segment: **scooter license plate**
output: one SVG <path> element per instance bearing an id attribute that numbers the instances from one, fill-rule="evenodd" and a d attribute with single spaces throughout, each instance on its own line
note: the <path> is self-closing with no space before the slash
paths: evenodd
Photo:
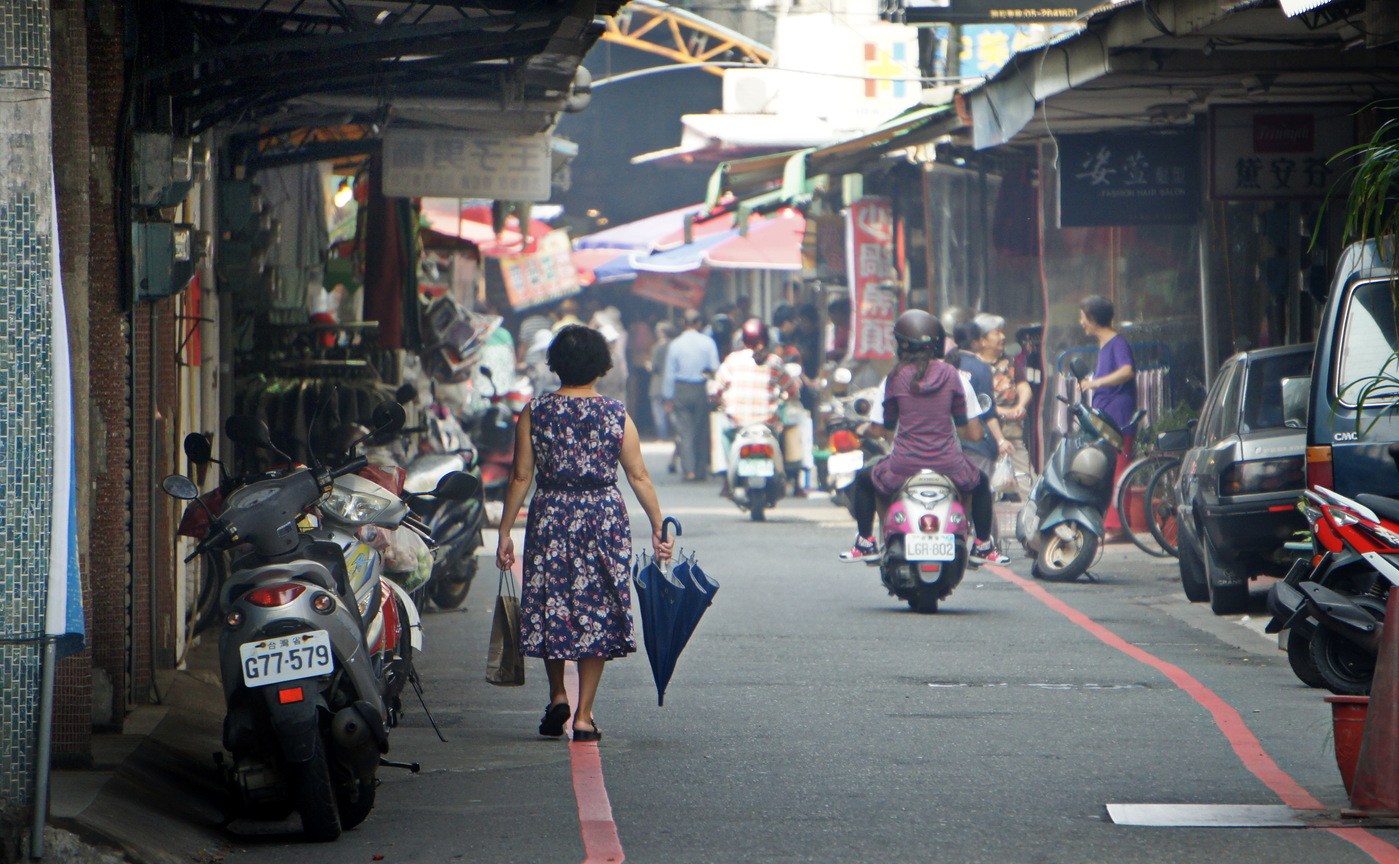
<path id="1" fill-rule="evenodd" d="M 249 687 L 257 687 L 327 674 L 335 669 L 329 632 L 324 631 L 312 631 L 279 637 L 239 645 L 244 684 Z"/>
<path id="2" fill-rule="evenodd" d="M 957 535 L 946 533 L 939 534 L 910 534 L 905 536 L 905 558 L 910 561 L 950 561 L 956 558 Z"/>
<path id="3" fill-rule="evenodd" d="M 832 475 L 847 474 L 855 473 L 864 466 L 864 454 L 859 450 L 842 453 L 834 453 L 827 458 L 827 473 Z"/>
<path id="4" fill-rule="evenodd" d="M 772 477 L 775 473 L 775 467 L 772 461 L 765 459 L 741 459 L 738 464 L 737 473 L 739 477 Z"/>

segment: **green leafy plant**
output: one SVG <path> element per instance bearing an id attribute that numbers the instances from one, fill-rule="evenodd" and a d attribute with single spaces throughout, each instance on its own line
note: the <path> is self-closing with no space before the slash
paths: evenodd
<path id="1" fill-rule="evenodd" d="M 1185 429 L 1191 421 L 1199 417 L 1200 411 L 1182 400 L 1172 407 L 1164 410 L 1157 416 L 1152 424 L 1145 426 L 1137 437 L 1134 448 L 1138 457 L 1157 453 L 1157 435 L 1163 432 Z"/>

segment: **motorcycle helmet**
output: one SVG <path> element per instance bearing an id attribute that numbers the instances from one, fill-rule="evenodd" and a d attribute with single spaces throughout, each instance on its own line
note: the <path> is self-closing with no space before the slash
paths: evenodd
<path id="1" fill-rule="evenodd" d="M 939 354 L 945 337 L 944 330 L 938 319 L 926 311 L 914 309 L 903 313 L 896 321 L 894 327 L 894 336 L 899 352 L 933 349 L 935 354 Z"/>
<path id="2" fill-rule="evenodd" d="M 1111 475 L 1114 465 L 1103 448 L 1096 446 L 1088 446 L 1073 455 L 1067 474 L 1071 480 L 1082 485 L 1091 487 L 1096 486 Z"/>
<path id="3" fill-rule="evenodd" d="M 970 322 L 973 317 L 973 312 L 965 307 L 959 306 L 949 306 L 942 311 L 940 319 L 944 332 L 949 333 L 953 332 L 958 324 Z"/>
<path id="4" fill-rule="evenodd" d="M 761 319 L 754 317 L 746 320 L 743 324 L 741 330 L 741 337 L 744 346 L 755 351 L 767 345 L 768 340 L 767 327 Z"/>

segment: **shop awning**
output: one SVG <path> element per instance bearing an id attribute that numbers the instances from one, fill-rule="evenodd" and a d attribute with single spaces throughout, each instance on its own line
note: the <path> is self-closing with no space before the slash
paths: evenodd
<path id="1" fill-rule="evenodd" d="M 801 250 L 805 218 L 795 210 L 786 209 L 770 217 L 754 217 L 749 220 L 746 231 L 732 227 L 706 234 L 691 242 L 644 256 L 631 255 L 628 263 L 635 271 L 658 273 L 685 273 L 703 268 L 789 271 L 802 269 Z"/>
<path id="2" fill-rule="evenodd" d="M 686 217 L 704 212 L 708 208 L 703 204 L 696 204 L 629 222 L 576 238 L 574 242 L 574 249 L 591 249 L 648 250 L 660 239 L 681 230 Z"/>
<path id="3" fill-rule="evenodd" d="M 529 220 L 528 237 L 522 234 L 519 219 L 513 215 L 508 217 L 503 231 L 497 235 L 492 225 L 491 207 L 484 205 L 460 206 L 458 198 L 423 198 L 421 206 L 421 214 L 429 229 L 439 234 L 471 241 L 479 246 L 483 254 L 492 257 L 515 256 L 532 251 L 539 240 L 553 230 L 547 223 L 536 219 Z"/>

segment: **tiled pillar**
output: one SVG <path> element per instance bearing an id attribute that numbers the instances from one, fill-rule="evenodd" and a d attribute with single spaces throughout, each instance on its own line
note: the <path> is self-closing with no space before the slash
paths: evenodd
<path id="1" fill-rule="evenodd" d="M 31 797 L 46 573 L 49 550 L 53 439 L 51 368 L 51 296 L 55 264 L 53 229 L 50 44 L 47 0 L 5 0 L 0 3 L 0 800 L 7 804 L 27 803 Z"/>

